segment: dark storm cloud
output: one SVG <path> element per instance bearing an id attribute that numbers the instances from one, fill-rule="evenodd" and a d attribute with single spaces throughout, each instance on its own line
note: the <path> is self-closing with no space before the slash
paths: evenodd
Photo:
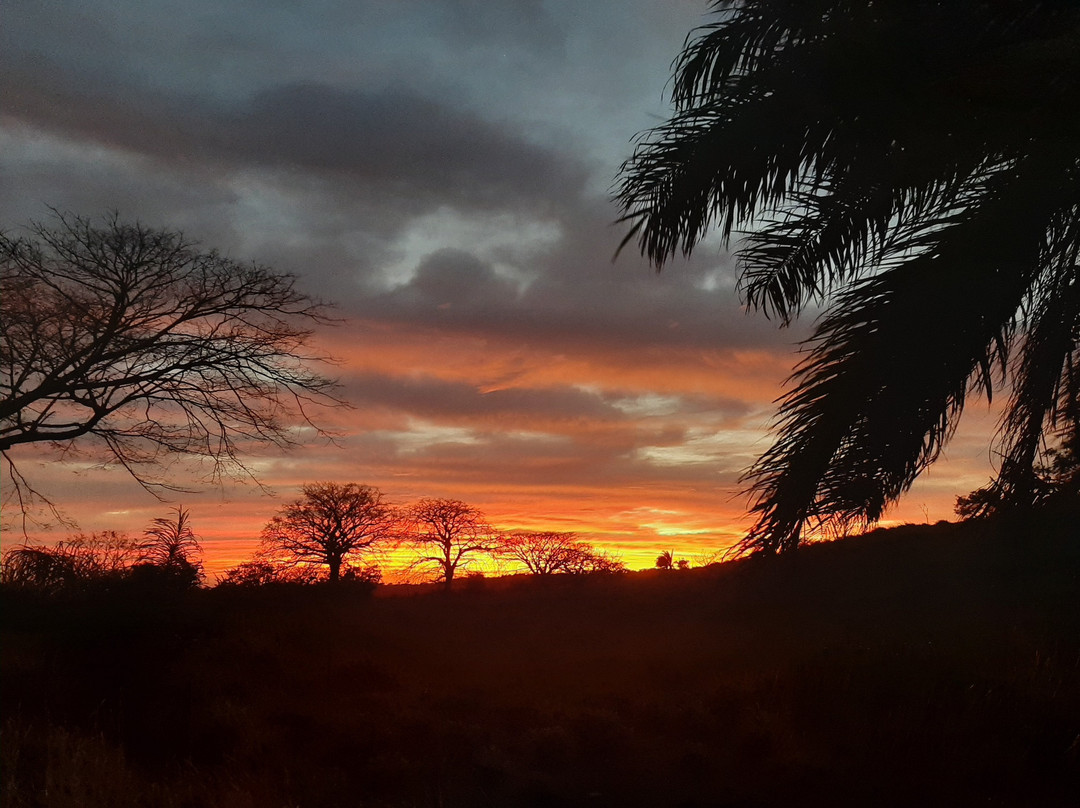
<path id="1" fill-rule="evenodd" d="M 150 93 L 138 87 L 99 89 L 81 79 L 57 71 L 48 64 L 23 64 L 0 75 L 0 93 L 6 99 L 3 114 L 6 120 L 150 156 L 173 165 L 207 164 L 264 167 L 337 175 L 360 186 L 352 190 L 359 195 L 377 194 L 470 207 L 488 207 L 576 195 L 585 181 L 584 169 L 569 159 L 528 141 L 524 134 L 484 120 L 449 99 L 428 99 L 404 87 L 371 92 L 336 88 L 312 82 L 260 90 L 239 107 L 225 108 L 207 100 Z"/>
<path id="2" fill-rule="evenodd" d="M 229 126 L 230 150 L 240 158 L 262 163 L 292 165 L 312 170 L 344 173 L 361 182 L 374 182 L 382 188 L 435 197 L 450 203 L 470 205 L 496 205 L 523 199 L 539 199 L 576 194 L 584 181 L 584 172 L 541 147 L 530 144 L 520 134 L 504 130 L 458 108 L 399 89 L 370 94 L 311 84 L 275 88 L 253 98 L 248 113 Z"/>
<path id="3" fill-rule="evenodd" d="M 483 389 L 473 383 L 443 380 L 427 376 L 363 373 L 350 375 L 343 379 L 343 391 L 350 402 L 361 408 L 380 407 L 417 417 L 458 424 L 518 424 L 523 429 L 543 429 L 552 433 L 564 432 L 588 440 L 588 430 L 602 425 L 624 425 L 632 431 L 650 407 L 650 402 L 631 391 L 611 390 L 591 391 L 568 385 L 536 389 L 518 387 Z M 706 415 L 715 426 L 736 421 L 749 413 L 751 407 L 739 399 L 700 395 L 684 394 L 665 399 L 661 407 L 663 420 L 670 421 L 684 415 L 695 416 Z M 671 434 L 651 436 L 666 444 L 679 442 L 684 431 L 673 427 Z"/>
<path id="4" fill-rule="evenodd" d="M 621 440 L 600 440 L 589 442 L 536 438 L 492 431 L 471 441 L 431 440 L 419 446 L 404 448 L 400 441 L 371 433 L 356 441 L 357 450 L 405 478 L 418 477 L 453 481 L 454 486 L 506 487 L 527 486 L 541 492 L 546 488 L 577 488 L 588 490 L 597 486 L 628 489 L 645 481 L 650 485 L 679 482 L 702 485 L 702 472 L 691 464 L 657 466 L 635 456 L 639 443 L 630 432 L 617 433 Z M 716 485 L 722 480 L 733 484 L 742 468 L 717 468 L 714 473 L 705 475 L 709 485 Z"/>
<path id="5" fill-rule="evenodd" d="M 454 420 L 517 422 L 526 426 L 537 419 L 549 422 L 567 419 L 616 422 L 628 422 L 626 414 L 599 395 L 568 387 L 542 390 L 513 388 L 483 391 L 473 384 L 407 376 L 390 377 L 379 374 L 362 374 L 345 379 L 345 389 L 351 401 L 361 407 L 382 406 L 421 417 L 437 417 Z"/>

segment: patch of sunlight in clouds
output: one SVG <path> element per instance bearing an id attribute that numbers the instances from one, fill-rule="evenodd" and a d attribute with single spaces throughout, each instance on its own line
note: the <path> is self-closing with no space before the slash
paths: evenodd
<path id="1" fill-rule="evenodd" d="M 283 189 L 280 183 L 269 181 L 258 172 L 251 170 L 238 172 L 229 185 L 238 196 L 238 203 L 235 208 L 235 227 L 249 245 L 269 242 L 279 244 L 304 245 L 310 237 L 304 226 L 305 217 L 299 215 L 304 200 L 296 199 L 297 194 Z"/>
<path id="2" fill-rule="evenodd" d="M 612 406 L 626 414 L 634 417 L 665 416 L 676 414 L 681 409 L 682 399 L 676 396 L 668 396 L 652 393 L 647 393 L 640 395 L 615 399 L 610 402 Z"/>
<path id="3" fill-rule="evenodd" d="M 568 445 L 574 442 L 570 436 L 532 430 L 514 430 L 502 433 L 502 436 L 506 439 L 514 442 L 555 445 Z"/>
<path id="4" fill-rule="evenodd" d="M 25 125 L 0 129 L 0 147 L 6 155 L 18 157 L 21 162 L 30 164 L 34 167 L 54 167 L 57 163 L 74 164 L 87 164 L 106 171 L 122 172 L 131 167 L 132 162 L 145 162 L 129 153 L 91 142 L 75 141 L 33 126 Z"/>
<path id="5" fill-rule="evenodd" d="M 699 463 L 715 463 L 721 459 L 729 461 L 726 465 L 734 458 L 742 462 L 751 461 L 756 455 L 752 445 L 757 436 L 752 434 L 748 435 L 745 430 L 712 430 L 700 428 L 695 428 L 688 431 L 686 439 L 677 445 L 669 446 L 645 446 L 636 450 L 637 457 L 646 462 L 661 466 L 674 466 Z"/>
<path id="6" fill-rule="evenodd" d="M 704 535 L 716 533 L 714 529 L 691 526 L 686 523 L 691 515 L 681 511 L 648 507 L 640 507 L 625 512 L 621 515 L 637 524 L 640 529 L 650 530 L 658 536 L 671 537 Z"/>
<path id="7" fill-rule="evenodd" d="M 699 289 L 706 292 L 711 292 L 723 291 L 727 292 L 736 290 L 737 285 L 736 278 L 728 269 L 723 268 L 710 270 L 704 273 L 700 279 L 695 282 L 695 286 Z"/>
<path id="8" fill-rule="evenodd" d="M 463 445 L 476 445 L 484 442 L 473 430 L 461 427 L 443 426 L 427 422 L 410 419 L 408 430 L 380 432 L 379 434 L 393 440 L 399 454 L 414 454 L 434 445 L 458 444 Z"/>
<path id="9" fill-rule="evenodd" d="M 445 206 L 436 211 L 416 218 L 390 247 L 393 259 L 382 268 L 385 283 L 391 288 L 409 283 L 415 275 L 418 267 L 426 256 L 443 249 L 455 249 L 470 253 L 491 265 L 496 274 L 513 282 L 523 291 L 534 278 L 521 266 L 534 256 L 555 246 L 563 236 L 558 222 L 538 220 L 508 212 L 493 214 L 468 214 Z"/>

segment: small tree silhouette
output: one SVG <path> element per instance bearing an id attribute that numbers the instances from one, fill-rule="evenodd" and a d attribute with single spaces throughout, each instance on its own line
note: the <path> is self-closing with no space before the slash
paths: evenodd
<path id="1" fill-rule="evenodd" d="M 661 553 L 657 558 L 655 564 L 655 568 L 666 570 L 688 570 L 692 566 L 686 558 L 680 559 L 675 558 L 673 549 Z"/>
<path id="2" fill-rule="evenodd" d="M 349 569 L 349 559 L 359 559 L 390 538 L 394 515 L 393 510 L 383 502 L 383 495 L 377 488 L 351 483 L 318 482 L 303 485 L 301 498 L 281 509 L 265 527 L 263 533 L 263 559 L 293 566 L 312 565 L 326 567 L 328 580 L 337 583 Z"/>
<path id="3" fill-rule="evenodd" d="M 144 532 L 144 539 L 139 545 L 140 559 L 134 570 L 136 575 L 143 578 L 163 574 L 179 584 L 187 587 L 196 586 L 202 582 L 203 574 L 200 557 L 202 549 L 191 527 L 190 512 L 178 505 L 174 518 L 166 517 L 154 519 L 151 524 Z"/>
<path id="4" fill-rule="evenodd" d="M 619 560 L 597 550 L 590 544 L 577 538 L 576 534 L 569 532 L 537 531 L 519 531 L 502 536 L 498 543 L 497 554 L 521 565 L 531 574 L 541 576 L 563 573 L 568 574 L 582 574 L 596 572 L 611 572 L 624 571 L 625 567 Z"/>
<path id="5" fill-rule="evenodd" d="M 456 574 L 470 565 L 477 555 L 496 551 L 498 544 L 498 532 L 490 526 L 479 510 L 461 501 L 456 500 L 427 498 L 420 500 L 409 509 L 404 534 L 406 540 L 415 546 L 420 554 L 415 564 L 426 567 L 435 567 L 439 578 L 449 590 Z"/>

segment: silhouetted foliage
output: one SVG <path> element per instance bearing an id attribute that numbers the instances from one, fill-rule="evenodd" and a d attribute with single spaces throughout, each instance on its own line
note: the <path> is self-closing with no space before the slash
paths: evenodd
<path id="1" fill-rule="evenodd" d="M 6 585 L 32 589 L 44 592 L 52 592 L 69 587 L 83 580 L 79 574 L 73 559 L 50 548 L 25 545 L 7 551 L 0 566 L 0 580 Z"/>
<path id="2" fill-rule="evenodd" d="M 881 807 L 940 805 L 1075 808 L 1078 768 L 1075 744 L 1080 710 L 1080 614 L 1075 607 L 1080 545 L 1060 521 L 1037 515 L 1029 528 L 1045 540 L 1025 545 L 998 520 L 880 530 L 856 541 L 821 543 L 776 564 L 742 560 L 684 573 L 549 578 L 543 587 L 521 575 L 478 582 L 449 598 L 425 596 L 431 587 L 407 588 L 368 600 L 337 596 L 341 589 L 270 587 L 250 592 L 215 587 L 180 599 L 128 598 L 37 599 L 0 593 L 0 760 L 5 808 L 69 805 L 80 808 L 274 806 L 612 806 Z"/>
<path id="3" fill-rule="evenodd" d="M 499 539 L 497 553 L 501 557 L 522 565 L 531 574 L 542 576 L 557 574 L 580 574 L 589 572 L 612 571 L 621 563 L 605 555 L 586 542 L 579 540 L 573 532 L 519 531 L 504 535 Z"/>
<path id="4" fill-rule="evenodd" d="M 1026 498 L 1018 502 L 1016 497 L 1008 498 L 1008 493 L 996 482 L 957 498 L 955 508 L 956 514 L 965 519 L 980 518 L 996 514 L 1052 507 L 1071 507 L 1080 513 L 1080 440 L 1071 435 L 1060 446 L 1047 449 L 1045 453 L 1045 462 L 1035 465 L 1033 481 L 1025 487 Z"/>
<path id="5" fill-rule="evenodd" d="M 333 402 L 334 383 L 311 370 L 317 359 L 305 351 L 311 325 L 328 322 L 321 307 L 295 288 L 294 278 L 255 264 L 244 264 L 201 249 L 180 233 L 123 222 L 114 213 L 99 225 L 79 216 L 58 214 L 54 225 L 31 223 L 27 238 L 0 233 L 0 451 L 11 470 L 14 494 L 25 508 L 35 492 L 13 463 L 9 450 L 26 444 L 42 442 L 65 449 L 98 447 L 100 456 L 120 464 L 145 487 L 172 487 L 168 481 L 147 476 L 147 464 L 171 453 L 211 459 L 211 477 L 248 472 L 240 456 L 250 444 L 292 445 L 297 420 L 311 426 L 305 408 L 313 402 Z"/>
<path id="6" fill-rule="evenodd" d="M 50 547 L 26 545 L 14 548 L 6 552 L 0 565 L 0 581 L 6 584 L 46 591 L 55 591 L 83 586 L 89 583 L 121 579 L 140 558 L 138 544 L 125 535 L 112 530 L 88 535 L 80 534 Z"/>
<path id="7" fill-rule="evenodd" d="M 318 482 L 302 486 L 303 497 L 284 507 L 265 527 L 263 533 L 263 560 L 288 565 L 320 565 L 326 567 L 328 580 L 333 583 L 339 580 L 352 559 L 359 559 L 393 536 L 394 512 L 384 503 L 381 491 L 370 486 L 348 483 Z"/>
<path id="8" fill-rule="evenodd" d="M 188 511 L 178 507 L 176 519 L 156 518 L 139 542 L 112 530 L 88 535 L 80 534 L 51 546 L 24 545 L 5 552 L 0 570 L 0 578 L 5 584 L 47 592 L 70 591 L 134 581 L 146 586 L 157 585 L 172 588 L 189 588 L 201 582 L 202 574 L 199 544 L 191 531 Z"/>
<path id="9" fill-rule="evenodd" d="M 270 557 L 258 555 L 251 560 L 237 565 L 227 570 L 217 581 L 217 586 L 250 588 L 280 585 L 296 585 L 305 586 L 327 582 L 329 573 L 325 566 L 311 563 L 292 564 Z M 340 570 L 339 581 L 376 585 L 382 583 L 382 571 L 377 565 L 351 565 L 346 562 Z"/>
<path id="10" fill-rule="evenodd" d="M 624 573 L 628 571 L 626 564 L 618 557 L 606 551 L 599 551 L 591 548 L 587 546 L 571 557 L 568 562 L 565 570 L 568 574 L 575 575 L 610 574 Z"/>
<path id="11" fill-rule="evenodd" d="M 414 564 L 420 567 L 432 567 L 438 579 L 449 589 L 457 572 L 470 566 L 481 555 L 497 551 L 499 544 L 498 532 L 489 524 L 479 510 L 459 500 L 426 498 L 418 501 L 403 515 L 402 538 L 417 549 L 418 557 Z"/>
<path id="12" fill-rule="evenodd" d="M 742 226 L 749 230 L 739 253 L 742 291 L 749 306 L 788 323 L 808 304 L 827 306 L 780 403 L 777 440 L 748 473 L 757 521 L 741 549 L 772 552 L 794 549 L 807 529 L 874 522 L 939 455 L 954 429 L 970 389 L 1011 395 L 1001 428 L 1003 462 L 995 487 L 1005 501 L 1028 501 L 1041 446 L 1080 431 L 1080 115 L 1080 5 L 1073 1 L 895 0 L 731 0 L 715 3 L 716 21 L 702 28 L 677 60 L 672 94 L 676 112 L 667 123 L 648 133 L 624 166 L 618 201 L 643 254 L 659 268 L 678 253 L 688 254 L 716 226 L 725 242 Z"/>
<path id="13" fill-rule="evenodd" d="M 151 582 L 157 580 L 168 582 L 181 588 L 197 586 L 203 581 L 203 573 L 201 559 L 202 549 L 191 527 L 190 512 L 179 505 L 173 517 L 156 518 L 144 532 L 143 540 L 138 545 L 139 561 L 132 569 L 132 575 L 142 581 Z"/>
<path id="14" fill-rule="evenodd" d="M 254 587 L 281 584 L 297 584 L 304 585 L 316 583 L 326 574 L 319 567 L 312 565 L 295 565 L 285 564 L 257 556 L 253 559 L 228 569 L 218 581 L 218 586 Z"/>
<path id="15" fill-rule="evenodd" d="M 661 553 L 657 558 L 655 562 L 655 568 L 665 570 L 687 570 L 691 568 L 691 564 L 689 560 L 684 558 L 676 558 L 672 549 Z"/>

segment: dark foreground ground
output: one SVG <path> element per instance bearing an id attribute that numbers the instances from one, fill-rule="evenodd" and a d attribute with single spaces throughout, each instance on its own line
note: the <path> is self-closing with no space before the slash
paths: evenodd
<path id="1" fill-rule="evenodd" d="M 44 602 L 2 592 L 0 755 L 4 806 L 387 806 L 739 806 L 1080 805 L 1080 530 L 1070 525 L 993 528 L 943 525 L 904 528 L 810 549 L 778 562 L 742 562 L 687 572 L 641 573 L 606 579 L 485 581 L 445 597 L 434 591 L 407 597 L 367 596 L 360 590 L 205 591 L 178 600 L 125 594 Z"/>

